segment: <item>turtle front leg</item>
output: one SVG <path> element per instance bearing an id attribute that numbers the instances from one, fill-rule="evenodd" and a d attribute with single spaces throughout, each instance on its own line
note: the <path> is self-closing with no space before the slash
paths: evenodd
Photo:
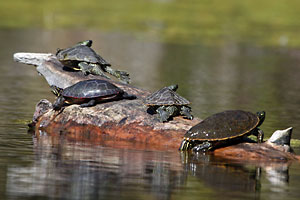
<path id="1" fill-rule="evenodd" d="M 89 102 L 81 104 L 80 105 L 81 108 L 86 107 L 90 107 L 96 105 L 96 100 L 95 99 L 91 99 Z"/>
<path id="2" fill-rule="evenodd" d="M 197 152 L 201 152 L 199 151 L 206 152 L 212 148 L 212 144 L 209 142 L 204 142 L 200 144 L 195 146 L 195 147 L 192 148 L 192 151 Z"/>
<path id="3" fill-rule="evenodd" d="M 192 120 L 193 119 L 193 115 L 191 113 L 191 109 L 187 106 L 182 106 L 180 112 L 181 115 L 186 116 L 186 118 Z"/>
<path id="4" fill-rule="evenodd" d="M 189 140 L 185 139 L 181 142 L 181 144 L 179 148 L 180 151 L 186 151 L 192 148 L 190 147 L 192 146 Z"/>
<path id="5" fill-rule="evenodd" d="M 111 68 L 112 67 L 105 65 L 107 66 L 103 66 L 103 70 L 115 77 L 123 82 L 127 84 L 131 82 L 130 81 L 129 73 L 128 73 L 125 71 L 115 70 Z"/>
<path id="6" fill-rule="evenodd" d="M 161 122 L 165 122 L 168 121 L 169 118 L 175 114 L 177 110 L 178 110 L 176 106 L 161 106 L 157 108 L 156 111 L 159 115 L 159 118 Z"/>
<path id="7" fill-rule="evenodd" d="M 63 96 L 59 96 L 55 101 L 53 104 L 53 109 L 57 111 L 58 110 L 60 110 L 63 106 L 65 102 L 65 98 Z"/>
<path id="8" fill-rule="evenodd" d="M 157 112 L 159 116 L 158 118 L 160 121 L 161 122 L 166 122 L 168 120 L 169 116 L 169 114 L 166 110 L 165 106 L 161 106 L 157 108 L 156 111 Z"/>
<path id="9" fill-rule="evenodd" d="M 260 143 L 264 142 L 263 141 L 264 135 L 264 133 L 261 129 L 257 128 L 257 133 L 256 134 L 257 138 L 257 142 Z"/>

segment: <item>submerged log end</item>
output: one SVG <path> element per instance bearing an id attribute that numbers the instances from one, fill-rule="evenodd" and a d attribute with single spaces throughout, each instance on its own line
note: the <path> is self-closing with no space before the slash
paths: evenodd
<path id="1" fill-rule="evenodd" d="M 286 151 L 286 148 L 282 146 L 276 146 L 272 145 L 267 142 L 259 144 L 260 143 L 243 143 L 218 149 L 217 149 L 212 153 L 216 156 L 219 156 L 227 159 L 243 161 L 248 161 L 271 162 L 285 162 L 289 161 L 296 160 L 300 161 L 300 156 L 298 156 L 288 151 Z"/>

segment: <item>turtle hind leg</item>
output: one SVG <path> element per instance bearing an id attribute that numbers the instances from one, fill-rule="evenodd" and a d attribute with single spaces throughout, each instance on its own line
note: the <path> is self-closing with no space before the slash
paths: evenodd
<path id="1" fill-rule="evenodd" d="M 182 106 L 180 112 L 180 114 L 184 116 L 188 119 L 192 120 L 194 118 L 192 114 L 191 113 L 191 109 L 187 106 Z"/>
<path id="2" fill-rule="evenodd" d="M 101 68 L 98 64 L 89 64 L 86 62 L 81 62 L 77 65 L 79 66 L 81 71 L 82 71 L 84 75 L 92 74 L 95 75 L 99 75 L 108 79 L 109 79 L 111 78 L 106 75 L 105 75 Z"/>
<path id="3" fill-rule="evenodd" d="M 103 71 L 101 66 L 98 64 L 90 63 L 92 64 L 88 64 L 91 66 L 91 74 L 95 75 L 99 75 L 108 79 L 110 79 L 110 77 L 105 74 L 105 71 Z"/>
<path id="4" fill-rule="evenodd" d="M 106 65 L 104 66 L 103 67 L 104 71 L 105 71 L 118 79 L 123 82 L 127 84 L 131 82 L 130 81 L 129 73 L 128 73 L 125 71 L 115 70 L 110 67 L 111 66 Z"/>
<path id="5" fill-rule="evenodd" d="M 127 99 L 132 100 L 137 98 L 135 95 L 129 94 L 125 92 L 124 92 L 122 96 L 123 99 Z"/>
<path id="6" fill-rule="evenodd" d="M 80 105 L 81 108 L 86 107 L 90 107 L 96 105 L 96 100 L 95 99 L 91 99 L 89 102 L 81 104 Z"/>
<path id="7" fill-rule="evenodd" d="M 89 65 L 89 64 L 85 62 L 81 62 L 77 64 L 79 65 L 78 66 L 84 75 L 87 75 L 91 73 L 92 68 L 93 67 Z"/>
<path id="8" fill-rule="evenodd" d="M 195 146 L 195 147 L 192 148 L 192 151 L 197 152 L 199 152 L 203 151 L 201 152 L 206 152 L 210 150 L 211 148 L 212 150 L 212 144 L 209 142 L 204 142 L 200 144 Z"/>

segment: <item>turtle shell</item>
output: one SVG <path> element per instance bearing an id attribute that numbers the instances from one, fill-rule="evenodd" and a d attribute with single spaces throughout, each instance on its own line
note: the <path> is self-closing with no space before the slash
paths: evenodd
<path id="1" fill-rule="evenodd" d="M 165 87 L 161 89 L 151 94 L 151 95 L 146 98 L 145 103 L 146 105 L 150 106 L 154 106 L 171 105 L 187 105 L 191 103 L 186 99 L 177 94 L 176 92 L 167 87 Z"/>
<path id="2" fill-rule="evenodd" d="M 59 61 L 60 61 L 64 64 L 68 64 L 69 63 L 70 65 L 74 63 L 75 62 L 82 62 L 93 63 L 102 65 L 106 66 L 110 66 L 110 64 L 106 61 L 91 48 L 89 46 L 83 45 L 76 45 L 73 47 L 61 50 L 59 50 L 56 54 L 57 57 Z"/>
<path id="3" fill-rule="evenodd" d="M 206 141 L 217 141 L 230 139 L 250 134 L 250 132 L 258 126 L 260 121 L 259 117 L 257 115 L 250 112 L 239 110 L 229 110 L 219 113 L 215 114 L 205 119 L 187 131 L 185 135 L 184 134 L 185 139 L 191 140 Z"/>
<path id="4" fill-rule="evenodd" d="M 81 81 L 71 86 L 66 88 L 62 91 L 61 95 L 68 98 L 84 99 L 91 98 L 108 97 L 112 96 L 113 97 L 117 95 L 125 93 L 124 92 L 124 91 L 116 86 L 105 80 L 92 79 L 90 80 Z"/>

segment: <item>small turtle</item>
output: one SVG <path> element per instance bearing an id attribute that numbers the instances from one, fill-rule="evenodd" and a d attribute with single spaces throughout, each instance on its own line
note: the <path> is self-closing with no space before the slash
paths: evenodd
<path id="1" fill-rule="evenodd" d="M 165 87 L 151 94 L 151 95 L 146 98 L 145 103 L 145 104 L 150 107 L 148 109 L 148 113 L 158 113 L 159 115 L 159 120 L 162 122 L 167 122 L 170 117 L 178 115 L 182 115 L 189 119 L 193 120 L 193 117 L 190 112 L 191 112 L 191 108 L 188 105 L 191 103 L 186 99 L 177 94 L 176 91 L 178 87 L 178 85 L 172 85 L 168 87 Z"/>
<path id="2" fill-rule="evenodd" d="M 95 75 L 100 75 L 106 78 L 111 79 L 103 72 L 106 72 L 126 83 L 130 82 L 129 74 L 124 71 L 115 70 L 110 67 L 111 65 L 106 61 L 91 48 L 92 40 L 87 40 L 78 43 L 72 47 L 64 49 L 58 49 L 56 53 L 57 59 L 66 67 L 70 68 L 74 70 L 81 70 L 84 75 L 92 74 Z"/>
<path id="3" fill-rule="evenodd" d="M 252 134 L 257 136 L 257 140 L 260 144 L 263 140 L 263 131 L 258 128 L 263 122 L 265 118 L 265 111 L 258 112 L 254 114 L 250 112 L 239 110 L 229 110 L 219 113 L 215 114 L 205 119 L 187 131 L 181 144 L 179 150 L 187 150 L 191 149 L 194 151 L 205 151 L 210 150 L 223 145 L 228 145 L 234 142 L 240 141 L 244 136 L 248 136 Z"/>
<path id="4" fill-rule="evenodd" d="M 94 79 L 89 80 L 81 81 L 75 84 L 64 89 L 59 88 L 53 85 L 51 87 L 53 93 L 58 97 L 53 104 L 53 110 L 59 110 L 63 107 L 65 103 L 68 104 L 80 104 L 80 107 L 85 107 L 94 106 L 98 102 L 110 100 L 123 99 L 135 99 L 136 96 L 128 94 L 118 87 L 107 81 L 104 80 Z"/>

